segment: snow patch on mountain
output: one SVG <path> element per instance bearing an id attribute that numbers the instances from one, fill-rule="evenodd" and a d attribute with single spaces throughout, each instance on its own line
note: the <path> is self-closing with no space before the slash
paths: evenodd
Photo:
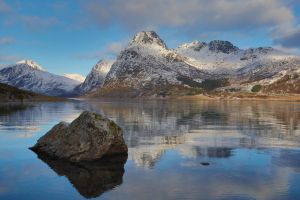
<path id="1" fill-rule="evenodd" d="M 81 83 L 84 82 L 84 81 L 86 77 L 85 77 L 80 74 L 64 74 L 63 76 L 73 80 L 77 81 Z"/>

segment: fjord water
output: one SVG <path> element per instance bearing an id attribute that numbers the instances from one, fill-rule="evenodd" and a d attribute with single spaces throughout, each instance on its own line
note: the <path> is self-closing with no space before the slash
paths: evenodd
<path id="1" fill-rule="evenodd" d="M 91 198 L 102 199 L 201 199 L 273 199 L 300 199 L 300 102 L 234 101 L 112 101 L 107 100 L 87 102 L 81 101 L 54 103 L 0 104 L 0 199 L 87 199 Z M 129 149 L 128 159 L 115 165 L 105 161 L 86 165 L 74 165 L 57 161 L 40 158 L 28 149 L 33 144 L 54 125 L 61 121 L 71 122 L 84 110 L 95 111 L 116 121 L 124 130 L 124 136 Z"/>

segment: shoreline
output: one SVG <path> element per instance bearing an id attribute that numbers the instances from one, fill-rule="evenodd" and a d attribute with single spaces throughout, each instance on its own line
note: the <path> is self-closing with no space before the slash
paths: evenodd
<path id="1" fill-rule="evenodd" d="M 248 101 L 252 100 L 259 101 L 287 101 L 300 102 L 300 94 L 288 94 L 284 95 L 264 94 L 260 94 L 242 93 L 225 93 L 221 94 L 212 94 L 202 95 L 204 94 L 189 96 L 184 96 L 176 98 L 176 99 L 189 100 L 216 100 L 235 101 Z"/>
<path id="2" fill-rule="evenodd" d="M 90 101 L 97 100 L 123 100 L 121 101 L 128 100 L 138 100 L 136 101 L 143 100 L 151 100 L 189 100 L 218 101 L 271 101 L 287 101 L 300 102 L 300 94 L 288 94 L 284 95 L 266 94 L 262 94 L 242 93 L 216 93 L 212 94 L 202 94 L 186 96 L 179 96 L 157 97 L 138 97 L 134 98 L 114 97 L 84 97 L 74 98 L 74 100 L 92 100 Z"/>

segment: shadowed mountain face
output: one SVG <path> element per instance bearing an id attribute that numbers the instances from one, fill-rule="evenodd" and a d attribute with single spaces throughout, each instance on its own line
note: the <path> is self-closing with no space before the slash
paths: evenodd
<path id="1" fill-rule="evenodd" d="M 47 157 L 42 155 L 38 155 L 38 158 L 44 162 L 54 171 L 60 176 L 65 176 L 81 195 L 86 198 L 94 198 L 98 197 L 105 192 L 113 189 L 118 186 L 122 184 L 123 180 L 123 176 L 125 172 L 124 167 L 127 160 L 127 156 L 119 156 L 107 157 L 95 162 L 87 162 L 73 163 L 61 160 L 51 159 Z"/>

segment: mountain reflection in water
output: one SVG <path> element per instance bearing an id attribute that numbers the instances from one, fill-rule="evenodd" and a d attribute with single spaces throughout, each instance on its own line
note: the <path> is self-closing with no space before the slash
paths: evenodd
<path id="1" fill-rule="evenodd" d="M 300 199 L 300 192 L 298 188 L 300 181 L 300 128 L 300 102 L 234 101 L 196 101 L 172 100 L 144 101 L 134 100 L 128 101 L 104 100 L 102 101 L 79 101 L 52 103 L 38 103 L 8 106 L 4 104 L 0 109 L 0 199 L 24 199 L 25 194 L 32 194 L 27 199 L 79 199 L 86 198 L 109 199 L 290 199 Z M 128 158 L 126 164 L 121 162 L 112 164 L 108 162 L 97 165 L 84 164 L 76 165 L 59 161 L 46 159 L 41 157 L 42 162 L 27 148 L 35 143 L 38 138 L 44 134 L 54 125 L 61 121 L 71 122 L 84 110 L 88 110 L 100 113 L 112 119 L 123 128 L 125 141 L 129 149 Z M 28 188 L 25 183 L 34 185 L 33 189 Z M 210 163 L 205 167 L 200 163 Z M 62 175 L 65 179 L 59 179 Z"/>

